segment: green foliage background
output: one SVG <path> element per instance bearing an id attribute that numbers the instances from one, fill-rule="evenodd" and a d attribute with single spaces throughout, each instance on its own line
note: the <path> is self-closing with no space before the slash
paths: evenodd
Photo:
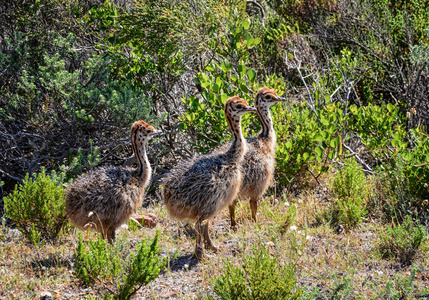
<path id="1" fill-rule="evenodd" d="M 0 215 L 13 223 L 36 246 L 43 240 L 56 241 L 65 225 L 63 187 L 80 174 L 99 165 L 128 163 L 132 152 L 129 139 L 129 127 L 135 121 L 141 118 L 166 134 L 151 143 L 148 150 L 151 163 L 156 165 L 155 183 L 179 161 L 199 153 L 205 154 L 230 140 L 222 108 L 228 97 L 238 95 L 252 104 L 259 88 L 267 86 L 288 100 L 271 108 L 277 139 L 275 183 L 268 195 L 299 193 L 312 182 L 318 185 L 322 176 L 333 178 L 328 192 L 331 209 L 328 214 L 330 224 L 351 231 L 369 217 L 387 224 L 378 249 L 383 257 L 409 263 L 418 253 L 425 235 L 421 225 L 429 223 L 429 0 L 320 0 L 316 1 L 276 0 L 264 1 L 226 0 L 132 0 L 18 0 L 0 2 Z M 117 298 L 129 298 L 137 288 L 156 278 L 163 264 L 156 239 L 149 245 L 142 241 L 136 247 L 137 255 L 121 256 L 122 245 L 111 246 L 100 240 L 85 245 L 80 239 L 76 252 L 75 276 L 88 285 L 101 282 L 115 289 Z M 253 255 L 244 256 L 241 267 L 226 263 L 224 270 L 212 283 L 217 296 L 227 299 L 234 295 L 245 298 L 281 297 L 300 298 L 301 290 L 296 288 L 294 265 L 279 265 L 266 248 L 255 249 Z M 248 114 L 242 118 L 245 137 L 257 135 L 261 124 L 255 115 Z M 296 207 L 292 206 L 281 227 L 274 231 L 283 235 L 296 216 Z M 348 295 L 350 278 L 337 279 L 340 292 Z M 412 283 L 413 272 L 403 285 L 408 291 Z M 385 295 L 390 293 L 392 282 L 387 282 Z"/>
<path id="2" fill-rule="evenodd" d="M 76 165 L 76 157 L 85 157 L 98 148 L 99 164 L 122 164 L 130 155 L 128 128 L 134 120 L 143 119 L 173 134 L 156 141 L 156 160 L 164 171 L 170 169 L 178 159 L 183 159 L 197 153 L 207 153 L 230 139 L 221 109 L 228 96 L 238 95 L 253 104 L 255 94 L 260 87 L 268 86 L 289 100 L 272 108 L 278 140 L 276 177 L 279 188 L 291 190 L 305 183 L 310 173 L 316 180 L 320 174 L 336 170 L 349 157 L 354 157 L 367 176 L 391 168 L 401 160 L 408 198 L 424 207 L 417 215 L 420 220 L 428 220 L 424 199 L 428 198 L 429 155 L 427 130 L 429 105 L 427 80 L 429 75 L 429 19 L 426 1 L 387 1 L 382 0 L 340 1 L 262 1 L 254 8 L 251 1 L 108 1 L 42 0 L 31 3 L 21 0 L 1 12 L 1 25 L 5 32 L 0 41 L 0 73 L 1 160 L 2 192 L 4 196 L 28 173 L 38 172 L 43 165 L 49 171 L 68 171 L 67 180 L 92 167 L 89 163 L 80 168 Z M 254 136 L 260 128 L 257 117 L 248 115 L 243 120 L 246 136 Z M 390 190 L 387 194 L 400 197 Z"/>

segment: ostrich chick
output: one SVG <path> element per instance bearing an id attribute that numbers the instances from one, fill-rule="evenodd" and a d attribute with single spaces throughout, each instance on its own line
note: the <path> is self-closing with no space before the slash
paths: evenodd
<path id="1" fill-rule="evenodd" d="M 273 127 L 273 123 L 269 108 L 278 102 L 284 101 L 284 99 L 279 97 L 274 90 L 264 87 L 260 89 L 256 95 L 255 107 L 260 120 L 262 129 L 256 137 L 246 139 L 247 150 L 241 163 L 241 167 L 243 178 L 238 195 L 239 199 L 250 198 L 251 211 L 253 220 L 256 221 L 258 202 L 266 192 L 273 179 L 274 171 L 276 144 L 276 135 Z M 235 199 L 229 207 L 231 227 L 236 229 L 235 210 L 236 201 Z M 228 144 L 220 147 L 215 153 L 219 153 L 227 151 Z"/>
<path id="2" fill-rule="evenodd" d="M 146 143 L 152 137 L 157 135 L 161 132 L 145 122 L 141 120 L 136 122 L 132 125 L 131 132 L 131 144 L 138 163 L 137 169 L 127 168 L 112 166 L 98 168 L 80 176 L 69 186 L 65 197 L 66 205 L 66 215 L 77 227 L 83 230 L 90 227 L 101 233 L 103 237 L 111 243 L 115 237 L 115 231 L 131 217 L 141 205 L 143 200 L 145 189 L 150 180 L 152 171 L 146 153 Z"/>
<path id="3" fill-rule="evenodd" d="M 221 210 L 232 203 L 237 195 L 242 179 L 240 164 L 243 159 L 246 148 L 246 144 L 241 131 L 241 117 L 244 113 L 257 111 L 249 106 L 246 101 L 234 95 L 226 101 L 224 110 L 226 119 L 232 135 L 232 141 L 228 150 L 223 153 L 210 155 L 198 156 L 181 163 L 173 169 L 163 181 L 164 185 L 164 201 L 170 216 L 180 220 L 195 220 L 196 240 L 195 254 L 200 261 L 204 256 L 202 241 L 204 239 L 205 247 L 217 251 L 209 236 L 208 222 Z M 207 224 L 203 227 L 202 222 L 207 220 Z"/>

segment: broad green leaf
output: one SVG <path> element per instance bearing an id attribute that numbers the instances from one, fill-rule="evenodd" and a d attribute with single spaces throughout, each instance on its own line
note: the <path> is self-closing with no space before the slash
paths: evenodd
<path id="1" fill-rule="evenodd" d="M 262 39 L 256 38 L 255 38 L 253 43 L 255 46 L 259 44 L 260 44 L 261 40 Z"/>
<path id="2" fill-rule="evenodd" d="M 238 67 L 238 71 L 240 75 L 240 77 L 244 77 L 245 71 L 246 73 L 246 68 L 245 66 L 240 64 Z"/>
<path id="3" fill-rule="evenodd" d="M 330 145 L 332 148 L 336 148 L 338 144 L 338 141 L 339 137 L 338 137 L 336 138 L 335 138 L 330 141 Z"/>
<path id="4" fill-rule="evenodd" d="M 316 147 L 314 151 L 319 157 L 321 157 L 323 153 L 323 149 L 320 147 Z"/>
<path id="5" fill-rule="evenodd" d="M 251 69 L 247 71 L 247 76 L 248 80 L 252 83 L 254 83 L 256 78 L 256 72 L 252 69 Z"/>
<path id="6" fill-rule="evenodd" d="M 216 83 L 215 82 L 212 86 L 212 90 L 216 93 L 218 93 L 220 89 L 219 85 Z"/>
<path id="7" fill-rule="evenodd" d="M 325 131 L 322 131 L 321 133 L 323 137 L 323 140 L 326 140 L 329 136 L 329 132 Z"/>
<path id="8" fill-rule="evenodd" d="M 250 21 L 248 19 L 244 19 L 242 23 L 242 27 L 246 30 L 250 27 Z"/>
<path id="9" fill-rule="evenodd" d="M 323 141 L 325 138 L 320 134 L 316 134 L 316 136 L 314 138 L 315 141 Z"/>
<path id="10" fill-rule="evenodd" d="M 248 93 L 249 91 L 247 87 L 245 86 L 247 85 L 241 84 L 240 86 L 240 90 L 245 93 Z"/>
<path id="11" fill-rule="evenodd" d="M 226 60 L 221 63 L 221 67 L 222 71 L 226 73 L 231 69 L 232 65 L 231 63 L 230 63 Z"/>

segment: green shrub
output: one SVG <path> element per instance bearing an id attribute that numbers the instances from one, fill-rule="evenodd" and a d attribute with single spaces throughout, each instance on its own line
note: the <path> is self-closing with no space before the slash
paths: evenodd
<path id="1" fill-rule="evenodd" d="M 65 213 L 64 191 L 63 187 L 58 185 L 50 176 L 46 175 L 43 168 L 42 172 L 36 175 L 33 179 L 27 174 L 22 184 L 16 185 L 14 190 L 11 194 L 4 198 L 6 217 L 13 221 L 19 230 L 35 245 L 42 239 L 48 240 L 56 242 L 61 230 L 67 221 Z"/>
<path id="2" fill-rule="evenodd" d="M 338 172 L 331 184 L 335 198 L 337 200 L 333 207 L 333 222 L 342 226 L 347 230 L 349 230 L 360 223 L 367 213 L 366 204 L 369 198 L 371 192 L 365 175 L 357 163 L 354 159 L 348 159 L 346 162 L 346 167 Z"/>
<path id="3" fill-rule="evenodd" d="M 115 245 L 108 244 L 99 234 L 97 241 L 88 241 L 87 245 L 84 244 L 81 233 L 79 233 L 79 241 L 74 255 L 75 261 L 75 267 L 74 274 L 88 286 L 95 283 L 100 283 L 109 287 L 110 295 L 105 295 L 107 299 L 129 299 L 133 295 L 142 287 L 158 277 L 160 271 L 165 265 L 165 259 L 159 256 L 161 249 L 157 246 L 159 234 L 157 233 L 153 240 L 149 243 L 145 240 L 140 241 L 136 246 L 134 250 L 130 249 L 130 244 L 118 241 Z"/>
<path id="4" fill-rule="evenodd" d="M 380 239 L 378 248 L 383 258 L 394 258 L 404 264 L 409 264 L 418 252 L 420 247 L 426 236 L 425 228 L 421 225 L 415 226 L 410 216 L 407 216 L 406 221 L 400 225 L 396 226 L 387 226 L 386 231 L 380 234 Z"/>
<path id="5" fill-rule="evenodd" d="M 414 151 L 408 151 L 408 153 L 400 153 L 389 162 L 377 168 L 374 176 L 376 187 L 374 195 L 371 199 L 370 204 L 372 215 L 389 222 L 395 222 L 399 223 L 405 220 L 406 216 L 409 215 L 423 223 L 427 222 L 429 218 L 428 188 L 427 179 L 429 175 L 429 166 L 423 163 L 419 159 L 419 146 L 417 145 Z M 409 160 L 403 159 L 405 155 Z M 416 164 L 419 160 L 421 164 Z"/>
<path id="6" fill-rule="evenodd" d="M 307 107 L 305 103 L 300 103 L 291 105 L 291 113 L 281 107 L 274 107 L 273 112 L 274 126 L 278 140 L 278 144 L 276 154 L 276 161 L 278 181 L 280 185 L 287 187 L 298 181 L 303 177 L 303 173 L 315 162 L 314 150 L 320 142 L 316 138 L 318 131 L 319 125 Z"/>
<path id="7" fill-rule="evenodd" d="M 109 244 L 99 235 L 96 242 L 89 241 L 88 246 L 84 245 L 81 232 L 79 232 L 79 241 L 74 256 L 75 260 L 74 275 L 81 280 L 88 286 L 96 282 L 99 277 L 106 278 L 112 273 L 117 273 L 116 270 L 117 264 L 113 261 L 112 256 L 114 256 L 115 248 Z"/>
<path id="8" fill-rule="evenodd" d="M 227 34 L 224 36 L 216 37 L 217 43 L 213 42 L 211 46 L 221 57 L 222 63 L 211 62 L 206 65 L 203 71 L 198 73 L 195 80 L 201 88 L 201 99 L 195 95 L 187 97 L 183 100 L 187 107 L 187 112 L 180 118 L 181 124 L 181 129 L 189 132 L 192 136 L 196 137 L 194 144 L 200 153 L 206 153 L 223 143 L 226 139 L 228 133 L 226 120 L 223 111 L 223 106 L 229 96 L 237 95 L 250 101 L 253 98 L 252 89 L 257 90 L 259 86 L 256 82 L 256 71 L 248 67 L 249 59 L 249 51 L 260 43 L 260 39 L 252 38 L 248 33 L 250 24 L 249 20 L 242 18 L 236 9 L 231 14 L 232 21 L 227 24 Z M 248 114 L 243 116 L 242 127 L 247 128 L 250 119 L 256 117 Z"/>
<path id="9" fill-rule="evenodd" d="M 292 299 L 300 299 L 302 293 L 301 289 L 296 287 L 295 266 L 292 262 L 287 265 L 280 264 L 277 257 L 270 257 L 269 250 L 259 243 L 259 246 L 254 248 L 253 254 L 245 254 L 240 267 L 234 266 L 228 259 L 224 265 L 224 272 L 213 280 L 213 289 L 219 299 Z"/>
<path id="10" fill-rule="evenodd" d="M 311 68 L 301 68 L 298 62 L 301 56 L 287 52 L 285 59 L 290 68 L 297 72 L 297 78 L 300 78 L 300 83 L 306 90 L 303 100 L 288 102 L 288 111 L 276 112 L 281 109 L 277 106 L 272 110 L 276 110 L 274 125 L 278 137 L 277 160 L 279 183 L 288 187 L 312 173 L 314 178 L 319 174 L 328 171 L 332 162 L 336 161 L 338 157 L 344 154 L 344 142 L 351 138 L 346 128 L 349 122 L 348 105 L 349 97 L 348 93 L 342 94 L 341 87 L 347 84 L 346 80 L 341 77 L 353 72 L 349 70 L 356 64 L 351 58 L 351 52 L 343 50 L 340 62 L 331 63 L 329 73 L 322 72 L 314 73 Z M 340 97 L 343 101 L 335 101 L 335 97 Z M 355 75 L 350 74 L 350 79 Z"/>
<path id="11" fill-rule="evenodd" d="M 400 155 L 405 161 L 404 168 L 405 176 L 407 177 L 410 195 L 420 200 L 418 205 L 426 206 L 425 220 L 429 222 L 429 213 L 427 204 L 423 205 L 423 201 L 429 199 L 429 134 L 425 132 L 425 127 L 419 127 L 409 131 L 409 136 L 410 144 L 414 145 L 413 150 L 407 149 L 401 152 Z"/>
<path id="12" fill-rule="evenodd" d="M 405 119 L 400 115 L 400 106 L 391 104 L 383 105 L 378 105 L 368 104 L 367 106 L 359 107 L 355 105 L 350 105 L 350 122 L 349 129 L 354 132 L 361 138 L 362 142 L 369 150 L 373 151 L 371 154 L 380 159 L 384 156 L 390 157 L 391 154 L 388 149 L 393 148 L 398 149 L 403 149 L 407 147 L 407 143 L 404 141 L 406 133 L 404 127 Z"/>
<path id="13" fill-rule="evenodd" d="M 334 300 L 350 299 L 352 286 L 351 284 L 353 277 L 349 277 L 348 274 L 344 274 L 344 276 L 338 276 L 338 274 L 335 274 L 332 276 L 334 284 L 333 288 L 331 292 L 331 299 Z"/>
<path id="14" fill-rule="evenodd" d="M 408 278 L 396 273 L 394 276 L 394 281 L 389 280 L 385 286 L 376 286 L 373 284 L 371 284 L 371 288 L 377 293 L 379 299 L 393 299 L 391 300 L 409 299 L 414 295 L 414 299 L 423 299 L 418 297 L 418 295 L 414 294 L 413 291 L 414 283 L 415 285 L 416 274 L 418 270 L 417 268 L 413 268 Z"/>

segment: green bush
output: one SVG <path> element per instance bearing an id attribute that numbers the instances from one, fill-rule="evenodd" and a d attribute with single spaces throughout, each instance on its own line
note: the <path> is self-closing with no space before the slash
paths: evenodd
<path id="1" fill-rule="evenodd" d="M 278 181 L 280 185 L 288 187 L 302 178 L 304 172 L 316 163 L 314 151 L 320 142 L 315 138 L 318 134 L 319 125 L 305 104 L 306 103 L 300 103 L 291 105 L 291 113 L 281 107 L 275 107 L 273 110 L 274 127 L 278 138 L 278 144 L 276 154 L 276 161 Z"/>
<path id="2" fill-rule="evenodd" d="M 417 294 L 413 293 L 413 290 L 418 269 L 417 268 L 413 268 L 410 273 L 409 277 L 405 277 L 398 274 L 394 274 L 394 281 L 390 280 L 386 282 L 385 286 L 382 286 L 371 284 L 371 288 L 377 293 L 379 299 L 390 299 L 394 300 L 407 299 L 411 299 L 412 296 L 414 296 L 413 299 L 422 299 Z"/>
<path id="3" fill-rule="evenodd" d="M 395 222 L 399 223 L 405 220 L 406 216 L 409 215 L 423 223 L 429 221 L 428 185 L 429 167 L 425 161 L 425 154 L 421 155 L 421 146 L 416 145 L 413 151 L 409 150 L 399 153 L 388 162 L 377 168 L 374 176 L 376 187 L 374 195 L 371 200 L 369 205 L 371 206 L 372 215 L 390 222 Z"/>
<path id="4" fill-rule="evenodd" d="M 276 257 L 270 257 L 269 250 L 259 243 L 259 246 L 254 248 L 253 254 L 245 254 L 240 267 L 234 266 L 228 259 L 224 265 L 225 268 L 222 274 L 216 277 L 212 282 L 214 291 L 219 299 L 280 299 L 300 299 L 302 291 L 299 287 L 296 287 L 295 268 L 295 264 L 282 265 Z"/>
<path id="5" fill-rule="evenodd" d="M 421 225 L 415 226 L 410 216 L 407 216 L 406 221 L 398 226 L 387 226 L 386 231 L 380 234 L 380 240 L 378 246 L 378 250 L 383 258 L 392 258 L 397 260 L 404 264 L 409 264 L 418 252 L 420 247 L 426 236 L 425 228 Z"/>
<path id="6" fill-rule="evenodd" d="M 356 161 L 353 158 L 346 161 L 346 167 L 340 170 L 334 178 L 331 185 L 336 202 L 333 207 L 333 220 L 334 224 L 338 224 L 344 227 L 347 231 L 356 226 L 360 223 L 367 213 L 366 204 L 370 196 L 371 191 L 370 188 L 369 183 Z"/>
<path id="7" fill-rule="evenodd" d="M 220 56 L 221 63 L 211 62 L 205 66 L 204 71 L 198 73 L 195 79 L 197 83 L 201 88 L 202 101 L 196 94 L 182 100 L 187 105 L 187 112 L 180 118 L 181 122 L 181 129 L 188 131 L 191 135 L 196 137 L 194 144 L 197 148 L 199 152 L 206 153 L 210 151 L 224 142 L 227 136 L 227 126 L 225 117 L 223 111 L 224 104 L 229 96 L 237 95 L 251 102 L 253 97 L 252 88 L 257 92 L 258 86 L 256 82 L 256 71 L 248 67 L 249 59 L 249 50 L 253 48 L 260 43 L 259 39 L 250 37 L 249 32 L 250 21 L 241 17 L 236 9 L 231 14 L 232 21 L 228 22 L 227 27 L 227 34 L 216 38 L 214 42 L 210 45 Z M 243 116 L 242 127 L 246 129 L 252 116 L 250 114 Z"/>
<path id="8" fill-rule="evenodd" d="M 416 213 L 409 209 L 414 206 L 410 200 L 408 189 L 408 185 L 404 170 L 404 164 L 402 160 L 397 158 L 389 164 L 385 164 L 375 170 L 374 179 L 375 183 L 374 196 L 369 200 L 368 206 L 371 216 L 388 222 L 399 222 L 403 221 L 406 215 L 411 213 L 414 217 Z"/>
<path id="9" fill-rule="evenodd" d="M 425 128 L 419 127 L 409 131 L 409 142 L 414 146 L 412 150 L 408 149 L 401 152 L 400 155 L 404 160 L 405 164 L 405 174 L 408 180 L 408 183 L 411 196 L 420 199 L 419 204 L 425 206 L 423 201 L 429 199 L 429 134 L 425 132 Z M 429 208 L 426 203 L 425 221 L 429 221 Z"/>
<path id="10" fill-rule="evenodd" d="M 161 250 L 158 246 L 158 232 L 153 240 L 149 243 L 145 240 L 140 241 L 136 246 L 134 250 L 130 250 L 130 244 L 118 241 L 115 245 L 108 244 L 99 234 L 97 241 L 88 241 L 87 245 L 84 244 L 81 233 L 79 233 L 79 241 L 74 255 L 75 261 L 74 274 L 88 286 L 95 283 L 102 283 L 108 287 L 112 294 L 106 296 L 107 299 L 129 299 L 133 295 L 142 287 L 158 277 L 160 271 L 165 265 L 165 259 L 158 256 Z"/>
<path id="11" fill-rule="evenodd" d="M 35 245 L 42 239 L 49 240 L 56 243 L 61 230 L 67 221 L 65 213 L 64 191 L 63 187 L 58 185 L 50 176 L 46 175 L 43 168 L 41 173 L 35 175 L 34 179 L 27 174 L 22 184 L 16 185 L 13 192 L 3 199 L 6 213 L 6 217 L 13 221 L 19 230 Z"/>
<path id="12" fill-rule="evenodd" d="M 369 154 L 376 156 L 374 159 L 381 159 L 381 157 L 391 157 L 392 152 L 391 148 L 398 149 L 403 149 L 407 147 L 407 144 L 405 140 L 406 133 L 404 127 L 405 120 L 400 113 L 400 107 L 397 105 L 388 104 L 378 105 L 368 104 L 367 106 L 359 107 L 355 105 L 350 105 L 350 120 L 349 129 L 354 132 L 360 137 L 362 142 L 369 150 L 374 151 Z"/>
<path id="13" fill-rule="evenodd" d="M 288 111 L 277 113 L 280 107 L 275 107 L 274 124 L 278 136 L 277 161 L 279 181 L 282 185 L 289 186 L 293 183 L 306 178 L 305 174 L 319 174 L 328 171 L 333 162 L 337 161 L 345 152 L 344 144 L 351 136 L 348 131 L 349 115 L 348 111 L 350 98 L 349 94 L 342 91 L 343 86 L 349 84 L 348 79 L 354 77 L 351 70 L 356 63 L 351 57 L 351 52 L 343 50 L 340 61 L 334 63 L 330 62 L 328 73 L 320 71 L 316 75 L 310 67 L 300 67 L 300 55 L 285 52 L 285 59 L 290 69 L 293 69 L 305 92 L 298 97 L 304 96 L 302 100 L 288 102 Z M 335 101 L 339 97 L 342 101 Z M 343 76 L 349 76 L 346 80 Z"/>

